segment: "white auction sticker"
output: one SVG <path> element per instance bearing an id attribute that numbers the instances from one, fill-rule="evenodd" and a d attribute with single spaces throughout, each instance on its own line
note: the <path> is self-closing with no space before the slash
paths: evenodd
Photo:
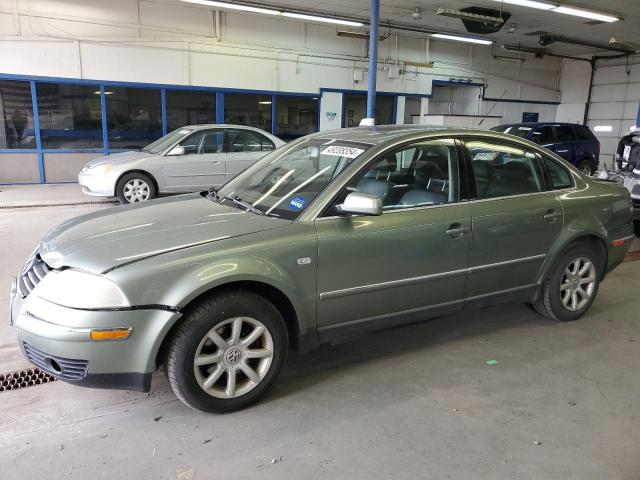
<path id="1" fill-rule="evenodd" d="M 348 158 L 353 159 L 357 157 L 365 151 L 362 149 L 352 147 L 333 145 L 324 149 L 321 154 L 325 155 L 340 156 Z"/>
<path id="2" fill-rule="evenodd" d="M 629 160 L 630 155 L 631 151 L 631 146 L 629 145 L 624 146 L 623 157 L 625 160 Z"/>

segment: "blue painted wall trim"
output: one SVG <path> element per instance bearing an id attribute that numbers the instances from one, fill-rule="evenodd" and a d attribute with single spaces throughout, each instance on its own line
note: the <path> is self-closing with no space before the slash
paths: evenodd
<path id="1" fill-rule="evenodd" d="M 106 98 L 104 85 L 100 85 L 100 90 L 101 112 L 101 118 L 103 138 L 103 151 L 104 155 L 109 155 L 108 132 L 107 125 Z"/>
<path id="2" fill-rule="evenodd" d="M 162 130 L 162 134 L 163 136 L 167 134 L 167 122 L 166 99 L 166 89 L 162 88 L 160 91 L 161 97 L 161 108 Z"/>
<path id="3" fill-rule="evenodd" d="M 276 112 L 276 96 L 272 94 L 271 101 L 271 133 L 275 135 L 276 129 L 277 131 Z"/>
<path id="4" fill-rule="evenodd" d="M 215 120 L 217 124 L 223 124 L 224 122 L 225 117 L 224 112 L 224 93 L 218 92 L 216 94 L 216 120 Z"/>
<path id="5" fill-rule="evenodd" d="M 367 105 L 366 116 L 371 119 L 375 118 L 376 108 L 377 71 L 378 41 L 379 16 L 380 0 L 371 0 L 370 5 L 370 19 L 369 50 L 368 55 L 369 57 L 368 68 Z"/>
<path id="6" fill-rule="evenodd" d="M 45 176 L 44 159 L 42 149 L 40 130 L 39 115 L 37 101 L 36 81 L 31 80 L 30 85 L 32 100 L 32 104 L 36 145 L 38 157 L 38 161 L 39 177 L 40 183 L 45 183 Z"/>
<path id="7" fill-rule="evenodd" d="M 636 123 L 636 127 L 640 127 L 640 103 L 639 101 L 639 106 L 637 116 Z"/>

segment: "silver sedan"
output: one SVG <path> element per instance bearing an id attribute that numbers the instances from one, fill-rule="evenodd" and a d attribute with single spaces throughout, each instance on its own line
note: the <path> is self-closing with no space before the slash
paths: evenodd
<path id="1" fill-rule="evenodd" d="M 138 151 L 132 151 L 101 157 L 88 162 L 79 174 L 78 179 L 84 193 L 92 196 L 117 197 L 123 203 L 134 203 L 154 198 L 159 194 L 197 191 L 220 186 L 269 152 L 285 143 L 278 138 L 258 128 L 228 125 L 192 125 L 175 130 Z"/>

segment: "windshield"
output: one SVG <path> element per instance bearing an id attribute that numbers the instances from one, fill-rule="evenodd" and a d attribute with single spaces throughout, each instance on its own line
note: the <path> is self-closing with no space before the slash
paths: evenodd
<path id="1" fill-rule="evenodd" d="M 282 147 L 262 159 L 224 186 L 218 193 L 218 198 L 226 204 L 235 205 L 241 208 L 240 201 L 250 205 L 251 209 L 267 214 L 287 219 L 296 219 L 320 193 L 334 179 L 356 158 L 369 148 L 370 145 L 326 139 L 311 138 L 304 140 L 292 147 L 288 146 Z"/>
<path id="2" fill-rule="evenodd" d="M 523 126 L 500 126 L 492 128 L 492 130 L 513 135 L 518 137 L 525 138 L 532 129 L 531 127 Z"/>
<path id="3" fill-rule="evenodd" d="M 162 152 L 172 145 L 180 140 L 193 131 L 188 129 L 184 128 L 182 129 L 175 130 L 162 137 L 151 143 L 142 149 L 144 151 L 153 154 L 158 154 Z"/>

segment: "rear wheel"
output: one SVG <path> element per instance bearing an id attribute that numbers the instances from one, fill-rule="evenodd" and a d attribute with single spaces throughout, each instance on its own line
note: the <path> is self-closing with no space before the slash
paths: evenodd
<path id="1" fill-rule="evenodd" d="M 592 176 L 594 172 L 594 169 L 592 164 L 589 160 L 585 159 L 578 164 L 578 168 L 581 172 L 585 174 L 585 175 Z"/>
<path id="2" fill-rule="evenodd" d="M 541 314 L 553 319 L 563 321 L 571 321 L 579 318 L 589 309 L 596 296 L 602 274 L 603 262 L 598 250 L 587 245 L 577 244 L 568 249 L 555 261 L 543 283 L 539 297 L 534 304 L 535 309 Z"/>
<path id="3" fill-rule="evenodd" d="M 116 188 L 116 193 L 121 203 L 124 204 L 135 203 L 145 201 L 154 198 L 157 194 L 154 182 L 152 181 L 150 177 L 142 173 L 135 172 L 124 175 L 119 181 Z"/>
<path id="4" fill-rule="evenodd" d="M 288 347 L 288 337 L 284 321 L 278 310 L 266 299 L 252 292 L 236 291 L 222 293 L 196 307 L 185 319 L 176 332 L 168 348 L 164 366 L 171 388 L 179 399 L 192 408 L 207 412 L 223 413 L 243 408 L 261 397 L 274 382 L 284 364 Z"/>

